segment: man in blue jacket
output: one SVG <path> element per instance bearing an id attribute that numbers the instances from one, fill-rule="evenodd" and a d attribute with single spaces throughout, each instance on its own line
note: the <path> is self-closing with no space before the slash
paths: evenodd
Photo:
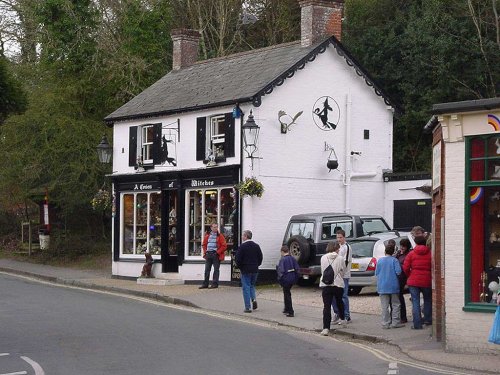
<path id="1" fill-rule="evenodd" d="M 255 285 L 257 280 L 258 268 L 262 263 L 263 257 L 260 246 L 252 240 L 252 232 L 249 230 L 244 230 L 242 234 L 242 242 L 237 251 L 235 257 L 236 262 L 241 272 L 241 279 L 244 303 L 245 305 L 244 313 L 251 313 L 252 311 L 257 309 L 257 305 L 255 289 Z"/>

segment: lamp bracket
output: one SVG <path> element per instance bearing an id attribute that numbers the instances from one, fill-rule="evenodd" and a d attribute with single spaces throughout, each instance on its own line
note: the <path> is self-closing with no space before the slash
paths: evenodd
<path id="1" fill-rule="evenodd" d="M 324 150 L 325 152 L 330 151 L 332 151 L 334 149 L 332 145 L 328 144 L 325 140 L 324 145 Z"/>

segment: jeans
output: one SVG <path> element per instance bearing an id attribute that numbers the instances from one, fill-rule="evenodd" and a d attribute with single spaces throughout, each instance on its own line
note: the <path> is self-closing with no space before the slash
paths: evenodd
<path id="1" fill-rule="evenodd" d="M 207 252 L 206 255 L 205 264 L 204 281 L 203 285 L 208 287 L 209 282 L 210 272 L 213 264 L 214 271 L 213 274 L 213 280 L 212 285 L 214 286 L 218 286 L 219 278 L 220 263 L 219 256 L 216 252 Z"/>
<path id="2" fill-rule="evenodd" d="M 292 304 L 291 290 L 292 286 L 291 285 L 289 286 L 282 286 L 284 297 L 284 312 L 292 314 L 294 314 L 294 312 Z"/>
<path id="3" fill-rule="evenodd" d="M 339 306 L 339 316 L 342 321 L 346 318 L 343 313 L 344 309 L 343 302 L 343 289 L 335 286 L 326 286 L 322 288 L 322 297 L 324 306 L 323 311 L 323 328 L 330 329 L 331 321 L 331 307 L 334 300 L 336 301 L 336 306 Z"/>
<path id="4" fill-rule="evenodd" d="M 413 327 L 417 329 L 422 329 L 422 322 L 420 304 L 420 293 L 422 293 L 424 301 L 424 306 L 423 310 L 424 316 L 424 322 L 431 324 L 432 322 L 432 287 L 419 287 L 409 286 L 412 302 Z"/>
<path id="5" fill-rule="evenodd" d="M 256 299 L 255 286 L 257 279 L 258 273 L 242 273 L 241 276 L 242 289 L 245 308 L 247 310 L 251 310 L 251 302 Z"/>
<path id="6" fill-rule="evenodd" d="M 380 298 L 382 311 L 382 326 L 389 327 L 390 325 L 395 326 L 401 323 L 400 318 L 400 308 L 399 295 L 395 293 L 396 294 L 380 294 Z"/>
<path id="7" fill-rule="evenodd" d="M 344 310 L 343 308 L 345 319 L 346 319 L 350 318 L 349 301 L 348 297 L 349 283 L 349 278 L 344 278 L 344 286 L 343 290 L 342 301 L 344 306 Z M 335 298 L 332 303 L 332 307 L 334 311 L 335 314 L 340 317 L 341 314 L 339 312 L 338 306 L 335 300 Z"/>

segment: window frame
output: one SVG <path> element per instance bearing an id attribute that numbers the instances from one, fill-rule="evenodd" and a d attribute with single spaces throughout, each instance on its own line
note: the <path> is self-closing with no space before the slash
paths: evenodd
<path id="1" fill-rule="evenodd" d="M 146 226 L 146 234 L 145 243 L 147 247 L 147 251 L 151 251 L 151 242 L 150 244 L 152 230 L 150 227 L 152 210 L 151 206 L 152 202 L 152 195 L 157 193 L 161 203 L 161 190 L 153 190 L 151 191 L 128 191 L 120 192 L 120 206 L 124 208 L 121 209 L 120 216 L 119 252 L 120 258 L 135 259 L 144 259 L 144 253 L 138 253 L 137 248 L 137 235 L 138 227 Z M 126 228 L 125 217 L 125 208 L 124 204 L 126 195 L 130 195 L 133 196 L 132 231 L 133 240 L 132 253 L 124 253 L 125 245 L 125 232 Z M 139 225 L 137 215 L 138 210 L 137 206 L 138 194 L 145 194 L 146 196 L 147 207 L 146 212 L 145 225 Z M 161 249 L 159 254 L 152 254 L 154 259 L 161 259 Z M 161 216 L 160 218 L 159 229 L 161 239 Z"/>
<path id="2" fill-rule="evenodd" d="M 500 138 L 498 133 L 469 136 L 465 137 L 465 172 L 464 205 L 465 209 L 464 220 L 464 305 L 462 308 L 463 311 L 472 312 L 490 312 L 494 313 L 496 310 L 496 305 L 486 302 L 473 302 L 471 296 L 471 278 L 472 266 L 471 261 L 472 257 L 471 248 L 471 229 L 470 218 L 471 214 L 470 189 L 476 187 L 500 187 L 500 180 L 486 179 L 488 174 L 490 161 L 495 160 L 500 161 L 500 156 L 488 156 L 489 139 L 494 138 Z M 471 180 L 471 167 L 472 161 L 480 161 L 484 161 L 484 171 L 483 180 Z M 471 157 L 472 142 L 477 139 L 484 139 L 484 156 L 480 157 Z M 483 253 L 485 249 L 483 245 Z"/>
<path id="3" fill-rule="evenodd" d="M 223 233 L 230 224 L 226 222 L 221 226 L 221 217 L 223 217 L 222 210 L 222 191 L 232 189 L 235 187 L 227 185 L 214 187 L 204 188 L 185 189 L 185 201 L 184 252 L 184 259 L 187 261 L 196 261 L 203 260 L 202 255 L 190 255 L 190 235 L 191 225 L 190 216 L 191 212 L 190 208 L 191 194 L 193 192 L 197 193 L 202 191 L 201 198 L 201 203 L 200 234 L 200 249 L 202 244 L 206 227 L 210 225 L 205 223 L 206 215 L 205 211 L 207 206 L 206 203 L 206 196 L 205 192 L 212 191 L 216 191 L 217 201 L 217 225 L 219 226 L 219 230 L 225 237 L 229 245 L 233 244 L 231 249 L 226 250 L 224 261 L 230 261 L 231 257 L 231 250 L 236 250 L 238 239 L 233 236 L 237 233 L 236 228 L 232 227 L 232 236 L 233 242 L 229 243 L 226 237 Z M 237 200 L 234 200 L 234 204 L 238 207 L 239 204 Z"/>
<path id="4" fill-rule="evenodd" d="M 154 151 L 154 124 L 146 124 L 141 126 L 140 127 L 140 137 L 138 137 L 138 148 L 141 152 L 140 156 L 141 160 L 144 165 L 150 165 L 154 163 L 154 159 L 153 155 Z M 151 140 L 148 142 L 147 138 L 149 130 L 151 133 Z M 148 154 L 148 158 L 145 157 L 146 154 Z"/>
<path id="5" fill-rule="evenodd" d="M 224 114 L 220 114 L 209 117 L 209 122 L 207 125 L 206 150 L 210 149 L 214 153 L 215 161 L 225 159 L 227 151 L 225 150 L 226 134 L 226 130 L 222 133 L 219 132 L 220 128 L 226 126 L 226 119 Z M 216 148 L 221 146 L 222 146 L 222 154 L 218 154 Z"/>

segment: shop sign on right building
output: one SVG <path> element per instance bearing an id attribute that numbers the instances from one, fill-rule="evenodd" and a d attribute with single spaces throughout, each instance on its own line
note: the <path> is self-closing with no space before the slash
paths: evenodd
<path id="1" fill-rule="evenodd" d="M 500 281 L 500 97 L 478 100 L 436 104 L 433 108 L 433 116 L 424 129 L 433 133 L 432 219 L 433 225 L 433 332 L 436 339 L 443 342 L 447 350 L 457 352 L 499 353 L 500 346 L 488 343 L 488 336 L 496 308 L 496 297 L 495 288 Z"/>

